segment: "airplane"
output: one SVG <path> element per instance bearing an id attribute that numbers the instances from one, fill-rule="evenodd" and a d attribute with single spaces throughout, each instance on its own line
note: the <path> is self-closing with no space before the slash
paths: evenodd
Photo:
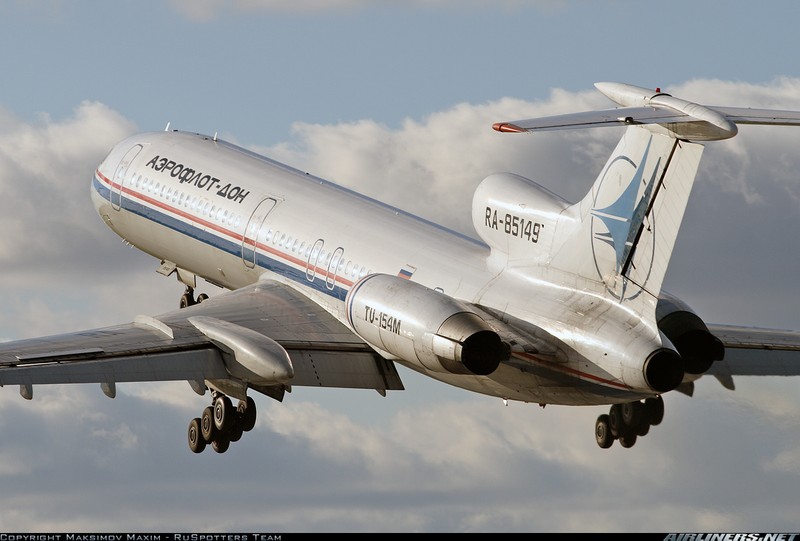
<path id="1" fill-rule="evenodd" d="M 100 218 L 114 233 L 158 261 L 157 271 L 185 287 L 176 310 L 156 316 L 143 315 L 126 324 L 0 344 L 0 385 L 18 385 L 22 397 L 32 399 L 34 385 L 99 383 L 106 396 L 115 398 L 117 382 L 186 381 L 195 393 L 210 396 L 210 404 L 188 424 L 187 439 L 191 452 L 200 453 L 208 446 L 222 454 L 256 424 L 256 392 L 281 402 L 295 386 L 373 389 L 382 394 L 404 389 L 397 364 L 460 389 L 513 401 L 543 405 L 610 406 L 594 423 L 597 445 L 631 447 L 664 419 L 664 394 L 674 391 L 691 394 L 695 380 L 709 374 L 732 390 L 734 375 L 800 375 L 800 332 L 706 323 L 685 301 L 661 288 L 705 144 L 735 137 L 741 124 L 800 126 L 800 112 L 700 105 L 654 89 L 604 81 L 594 86 L 616 104 L 614 108 L 493 124 L 498 133 L 516 133 L 620 126 L 622 137 L 582 199 L 573 203 L 528 179 L 508 171 L 488 174 L 475 190 L 471 209 L 475 236 L 462 234 L 212 136 L 168 129 L 130 136 L 113 147 L 92 176 L 90 195 Z M 217 295 L 195 294 L 198 278 L 226 290 Z"/>

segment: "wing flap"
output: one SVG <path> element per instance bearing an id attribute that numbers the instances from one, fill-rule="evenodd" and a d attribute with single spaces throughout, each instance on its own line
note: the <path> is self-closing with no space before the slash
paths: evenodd
<path id="1" fill-rule="evenodd" d="M 54 362 L 0 369 L 0 385 L 21 384 L 19 385 L 90 383 L 154 381 L 176 381 L 180 380 L 199 381 L 210 379 L 224 379 L 230 377 L 218 351 L 213 349 L 190 351 L 179 351 L 148 355 L 138 355 L 109 359 L 74 362 Z"/>
<path id="2" fill-rule="evenodd" d="M 402 390 L 404 387 L 393 363 L 373 353 L 336 351 L 306 350 L 288 350 L 295 369 L 295 376 L 291 385 L 388 390 Z"/>

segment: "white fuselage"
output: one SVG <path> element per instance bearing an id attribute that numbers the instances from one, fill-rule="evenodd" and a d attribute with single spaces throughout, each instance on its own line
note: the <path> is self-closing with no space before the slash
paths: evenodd
<path id="1" fill-rule="evenodd" d="M 589 350 L 594 355 L 645 355 L 650 344 L 620 343 L 619 336 L 634 336 L 637 324 L 622 308 L 591 289 L 582 288 L 575 277 L 565 282 L 551 281 L 553 270 L 507 269 L 488 245 L 358 194 L 337 185 L 209 137 L 179 132 L 157 132 L 134 136 L 118 144 L 96 171 L 91 192 L 95 208 L 110 228 L 138 248 L 185 271 L 232 290 L 266 279 L 280 281 L 313 299 L 341 321 L 346 322 L 344 298 L 359 278 L 375 273 L 405 277 L 450 296 L 483 306 L 506 318 L 532 323 L 573 347 L 573 351 L 561 353 L 557 360 L 531 352 L 515 351 L 511 363 L 504 363 L 491 377 L 438 373 L 395 359 L 415 370 L 464 389 L 515 400 L 563 404 L 596 404 L 628 401 L 649 393 L 625 383 L 619 376 L 587 361 Z M 602 320 L 593 313 L 614 316 Z"/>

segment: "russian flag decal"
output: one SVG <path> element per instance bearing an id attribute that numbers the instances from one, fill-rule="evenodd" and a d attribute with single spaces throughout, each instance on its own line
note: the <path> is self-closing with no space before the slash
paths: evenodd
<path id="1" fill-rule="evenodd" d="M 397 276 L 404 279 L 410 279 L 414 272 L 415 272 L 416 268 L 411 266 L 406 266 L 402 268 L 401 269 Z"/>

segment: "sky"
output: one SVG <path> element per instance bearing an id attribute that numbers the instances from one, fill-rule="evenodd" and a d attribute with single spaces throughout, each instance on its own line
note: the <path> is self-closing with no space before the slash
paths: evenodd
<path id="1" fill-rule="evenodd" d="M 584 195 L 622 132 L 614 129 L 528 135 L 498 134 L 490 129 L 493 122 L 613 106 L 592 84 L 611 80 L 656 88 L 701 104 L 800 109 L 799 6 L 796 2 L 693 1 L 467 0 L 200 0 L 100 1 L 10 0 L 0 3 L 0 276 L 0 339 L 7 340 L 101 327 L 176 309 L 183 286 L 156 273 L 158 261 L 125 244 L 101 223 L 89 200 L 90 176 L 113 144 L 133 133 L 171 128 L 219 136 L 474 236 L 469 210 L 473 191 L 483 178 L 501 169 L 526 176 L 573 201 Z M 191 454 L 186 443 L 187 424 L 207 403 L 184 382 L 118 385 L 118 398 L 109 401 L 96 385 L 35 387 L 33 401 L 22 400 L 15 388 L 0 389 L 0 531 L 335 532 L 797 532 L 800 528 L 800 381 L 778 377 L 738 378 L 733 393 L 711 378 L 700 379 L 692 396 L 667 393 L 665 420 L 632 448 L 599 449 L 594 440 L 594 421 L 607 407 L 541 407 L 475 395 L 398 368 L 407 390 L 380 395 L 373 391 L 297 388 L 280 403 L 258 394 L 258 425 L 224 454 Z M 743 126 L 735 139 L 707 145 L 664 285 L 709 322 L 800 329 L 798 300 L 800 197 L 800 129 Z M 221 293 L 213 285 L 201 284 L 209 295 Z"/>

